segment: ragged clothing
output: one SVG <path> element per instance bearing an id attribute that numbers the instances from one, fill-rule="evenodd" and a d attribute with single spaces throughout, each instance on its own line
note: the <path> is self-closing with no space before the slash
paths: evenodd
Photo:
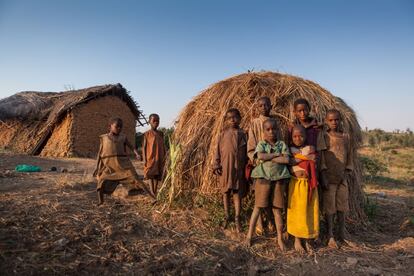
<path id="1" fill-rule="evenodd" d="M 103 189 L 107 193 L 112 193 L 115 189 L 118 183 L 122 183 L 124 185 L 131 185 L 135 186 L 139 182 L 139 178 L 133 165 L 127 154 L 126 147 L 132 148 L 131 144 L 128 141 L 126 135 L 120 134 L 117 136 L 110 134 L 105 134 L 100 136 L 100 146 L 98 154 L 98 160 L 96 173 L 98 182 L 97 185 L 97 190 Z"/>
<path id="2" fill-rule="evenodd" d="M 248 157 L 253 164 L 254 164 L 255 159 L 256 159 L 254 155 L 257 146 L 260 141 L 264 140 L 263 129 L 263 124 L 266 120 L 275 118 L 272 116 L 267 117 L 267 116 L 260 115 L 260 116 L 252 120 L 249 129 L 248 135 L 247 152 Z"/>
<path id="3" fill-rule="evenodd" d="M 290 150 L 295 159 L 298 164 L 291 167 L 291 169 L 294 174 L 301 171 L 306 173 L 309 185 L 309 200 L 311 199 L 313 191 L 316 189 L 318 184 L 316 170 L 316 152 L 313 146 L 308 145 L 300 148 L 292 146 Z"/>
<path id="4" fill-rule="evenodd" d="M 144 175 L 145 179 L 156 179 L 161 180 L 163 172 L 165 159 L 166 155 L 166 152 L 164 144 L 164 137 L 162 132 L 155 130 L 151 129 L 144 133 L 143 155 L 144 159 Z"/>
<path id="5" fill-rule="evenodd" d="M 225 193 L 231 190 L 238 190 L 242 195 L 246 191 L 247 181 L 245 175 L 245 169 L 247 162 L 247 138 L 245 132 L 240 129 L 227 128 L 223 131 L 218 140 L 214 168 L 222 168 L 222 174 L 220 177 L 220 182 L 221 192 Z"/>
<path id="6" fill-rule="evenodd" d="M 259 164 L 253 169 L 251 177 L 254 178 L 263 178 L 271 181 L 275 181 L 283 179 L 290 178 L 290 174 L 287 165 L 275 163 L 271 161 L 263 161 L 259 160 Z M 259 142 L 256 148 L 254 155 L 255 157 L 259 153 L 275 153 L 281 155 L 289 156 L 290 154 L 288 148 L 283 141 L 278 141 L 273 145 L 264 140 Z"/>
<path id="7" fill-rule="evenodd" d="M 345 133 L 333 133 L 325 131 L 320 133 L 318 140 L 317 150 L 320 154 L 320 171 L 324 171 L 326 177 L 329 184 L 341 184 L 344 180 L 345 174 L 345 170 L 354 170 L 352 149 L 351 148 L 349 135 Z"/>
<path id="8" fill-rule="evenodd" d="M 291 136 L 292 130 L 295 125 L 300 125 L 304 127 L 306 136 L 305 145 L 310 145 L 314 147 L 315 149 L 317 146 L 317 142 L 319 137 L 319 133 L 321 129 L 321 127 L 318 123 L 318 122 L 315 118 L 311 118 L 311 119 L 310 123 L 305 126 L 301 124 L 302 123 L 298 120 L 293 121 L 289 127 L 289 141 L 291 141 Z"/>

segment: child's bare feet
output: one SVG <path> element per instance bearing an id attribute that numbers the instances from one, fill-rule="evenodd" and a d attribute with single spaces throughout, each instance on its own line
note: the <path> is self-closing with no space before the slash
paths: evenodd
<path id="1" fill-rule="evenodd" d="M 252 243 L 251 238 L 247 238 L 245 242 L 245 243 L 247 247 L 251 247 L 252 245 Z"/>
<path id="2" fill-rule="evenodd" d="M 313 247 L 309 241 L 307 239 L 305 242 L 305 247 L 308 254 L 313 254 L 314 252 Z"/>
<path id="3" fill-rule="evenodd" d="M 305 249 L 303 247 L 301 243 L 301 240 L 300 239 L 295 237 L 294 247 L 297 252 L 301 254 L 304 254 L 305 253 Z"/>
<path id="4" fill-rule="evenodd" d="M 283 231 L 283 240 L 286 241 L 289 239 L 289 234 L 286 230 L 284 233 Z"/>
<path id="5" fill-rule="evenodd" d="M 328 246 L 330 248 L 335 249 L 339 249 L 339 247 L 337 243 L 333 237 L 331 237 L 330 239 L 329 237 Z"/>
<path id="6" fill-rule="evenodd" d="M 280 235 L 277 239 L 277 242 L 279 247 L 282 252 L 285 252 L 286 251 L 286 247 L 284 243 L 283 239 Z"/>

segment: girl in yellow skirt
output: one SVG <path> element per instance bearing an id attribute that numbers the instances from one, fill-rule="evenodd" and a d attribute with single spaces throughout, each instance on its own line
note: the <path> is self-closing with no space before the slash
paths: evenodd
<path id="1" fill-rule="evenodd" d="M 121 118 L 114 118 L 110 120 L 109 127 L 109 133 L 100 136 L 100 146 L 97 159 L 97 166 L 94 175 L 97 179 L 98 206 L 103 203 L 103 194 L 111 194 L 116 189 L 117 185 L 121 183 L 131 188 L 141 189 L 151 196 L 153 195 L 149 193 L 144 183 L 140 180 L 132 163 L 127 154 L 126 149 L 128 148 L 133 151 L 138 160 L 140 157 L 137 151 L 129 142 L 125 134 L 121 133 L 123 125 Z"/>
<path id="2" fill-rule="evenodd" d="M 292 154 L 294 158 L 291 169 L 292 177 L 289 184 L 287 218 L 287 232 L 295 237 L 295 250 L 302 254 L 305 250 L 302 244 L 302 239 L 305 239 L 306 250 L 310 253 L 313 250 L 309 243 L 309 239 L 313 239 L 319 236 L 319 209 L 316 171 L 315 164 L 316 152 L 314 147 L 310 145 L 304 145 L 306 138 L 306 134 L 305 130 L 302 126 L 298 125 L 293 127 L 291 134 L 292 144 L 290 148 Z"/>

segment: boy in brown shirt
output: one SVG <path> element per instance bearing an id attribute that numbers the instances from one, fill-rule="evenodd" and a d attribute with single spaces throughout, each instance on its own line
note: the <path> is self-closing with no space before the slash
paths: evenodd
<path id="1" fill-rule="evenodd" d="M 336 213 L 339 226 L 339 241 L 344 242 L 345 240 L 344 234 L 345 230 L 345 212 L 349 211 L 348 194 L 348 188 L 347 177 L 354 169 L 352 159 L 352 152 L 349 135 L 340 131 L 341 118 L 340 111 L 333 109 L 328 111 L 325 118 L 325 122 L 328 128 L 327 130 L 320 133 L 324 137 L 318 138 L 318 150 L 320 153 L 320 162 L 321 182 L 323 189 L 323 209 L 327 223 L 328 229 L 328 247 L 339 248 L 333 235 L 334 217 Z"/>

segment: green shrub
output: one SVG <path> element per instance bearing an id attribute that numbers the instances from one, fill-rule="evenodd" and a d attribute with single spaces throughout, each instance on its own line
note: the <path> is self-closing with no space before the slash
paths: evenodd
<path id="1" fill-rule="evenodd" d="M 370 158 L 366 156 L 361 156 L 360 159 L 364 174 L 364 176 L 368 176 L 371 179 L 383 173 L 388 171 L 387 167 L 381 162 L 377 160 Z"/>

